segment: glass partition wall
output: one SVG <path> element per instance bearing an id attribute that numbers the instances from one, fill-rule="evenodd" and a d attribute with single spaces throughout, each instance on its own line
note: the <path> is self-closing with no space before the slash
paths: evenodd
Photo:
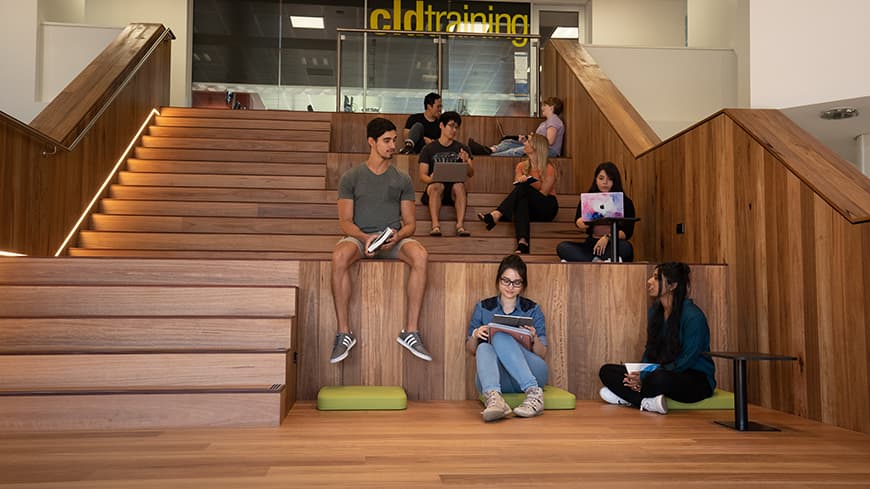
<path id="1" fill-rule="evenodd" d="M 442 93 L 445 109 L 476 115 L 527 115 L 537 113 L 537 75 L 537 36 L 529 34 L 529 4 L 510 3 L 456 2 L 449 0 L 402 1 L 368 0 L 361 2 L 346 0 L 324 0 L 317 5 L 291 0 L 194 0 L 194 28 L 192 58 L 192 105 L 255 109 L 413 113 L 423 111 L 423 97 L 430 92 Z M 489 17 L 474 12 L 488 9 Z M 370 23 L 383 29 L 366 29 Z"/>
<path id="2" fill-rule="evenodd" d="M 536 97 L 531 91 L 530 77 L 537 76 L 539 70 L 529 64 L 531 49 L 537 49 L 536 35 L 523 37 L 524 47 L 515 47 L 516 37 L 461 33 L 416 33 L 354 29 L 338 29 L 339 75 L 336 81 L 335 111 L 413 113 L 423 111 L 423 99 L 428 92 L 441 93 L 445 110 L 455 110 L 464 115 L 530 115 L 537 111 Z"/>

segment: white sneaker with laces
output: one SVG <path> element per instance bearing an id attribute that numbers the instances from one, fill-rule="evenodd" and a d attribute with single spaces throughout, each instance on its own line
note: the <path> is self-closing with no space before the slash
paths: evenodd
<path id="1" fill-rule="evenodd" d="M 602 387 L 599 392 L 601 399 L 610 404 L 617 405 L 626 406 L 630 406 L 631 404 L 617 395 L 613 392 L 607 387 Z"/>
<path id="2" fill-rule="evenodd" d="M 653 397 L 647 398 L 643 398 L 640 405 L 640 410 L 643 411 L 655 412 L 661 414 L 667 414 L 668 410 L 667 404 L 664 394 Z"/>

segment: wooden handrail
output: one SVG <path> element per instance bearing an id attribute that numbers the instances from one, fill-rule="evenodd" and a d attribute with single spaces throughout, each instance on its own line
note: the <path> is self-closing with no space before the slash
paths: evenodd
<path id="1" fill-rule="evenodd" d="M 107 48 L 103 51 L 52 100 L 28 125 L 1 111 L 0 118 L 17 129 L 46 144 L 67 151 L 73 150 L 112 102 L 125 87 L 143 64 L 166 38 L 175 40 L 174 34 L 161 24 L 129 24 Z M 43 156 L 54 153 L 44 152 Z"/>
<path id="2" fill-rule="evenodd" d="M 53 254 L 113 169 L 141 125 L 151 111 L 166 104 L 169 98 L 170 40 L 175 39 L 170 30 L 159 24 L 131 24 L 101 53 L 28 125 L 0 112 L 0 176 L 0 249 L 36 256 Z"/>
<path id="3" fill-rule="evenodd" d="M 636 157 L 661 142 L 659 137 L 607 76 L 603 72 L 597 63 L 578 41 L 550 39 L 550 43 L 582 85 L 626 146 Z"/>

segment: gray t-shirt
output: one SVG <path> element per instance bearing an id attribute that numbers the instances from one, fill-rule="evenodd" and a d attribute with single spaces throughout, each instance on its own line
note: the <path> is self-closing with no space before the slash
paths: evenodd
<path id="1" fill-rule="evenodd" d="M 379 232 L 389 226 L 397 230 L 401 228 L 401 201 L 415 201 L 415 193 L 409 175 L 399 171 L 392 165 L 381 175 L 374 174 L 364 162 L 354 167 L 344 173 L 339 181 L 338 199 L 351 199 L 354 203 L 354 223 L 364 232 L 369 234 Z"/>

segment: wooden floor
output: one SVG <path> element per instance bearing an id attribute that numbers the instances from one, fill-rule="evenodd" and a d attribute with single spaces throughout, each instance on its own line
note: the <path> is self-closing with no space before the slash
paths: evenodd
<path id="1" fill-rule="evenodd" d="M 279 429 L 222 429 L 32 434 L 0 434 L 0 487 L 65 488 L 161 488 L 361 487 L 544 487 L 637 488 L 682 487 L 729 488 L 736 486 L 773 488 L 870 487 L 870 436 L 766 409 L 750 407 L 750 419 L 783 428 L 781 433 L 740 433 L 712 424 L 712 420 L 731 418 L 731 411 L 674 412 L 664 416 L 582 400 L 575 411 L 551 411 L 535 419 L 514 418 L 486 425 L 479 419 L 479 404 L 473 401 L 411 402 L 407 411 L 377 412 L 318 412 L 312 402 L 298 402 Z"/>

